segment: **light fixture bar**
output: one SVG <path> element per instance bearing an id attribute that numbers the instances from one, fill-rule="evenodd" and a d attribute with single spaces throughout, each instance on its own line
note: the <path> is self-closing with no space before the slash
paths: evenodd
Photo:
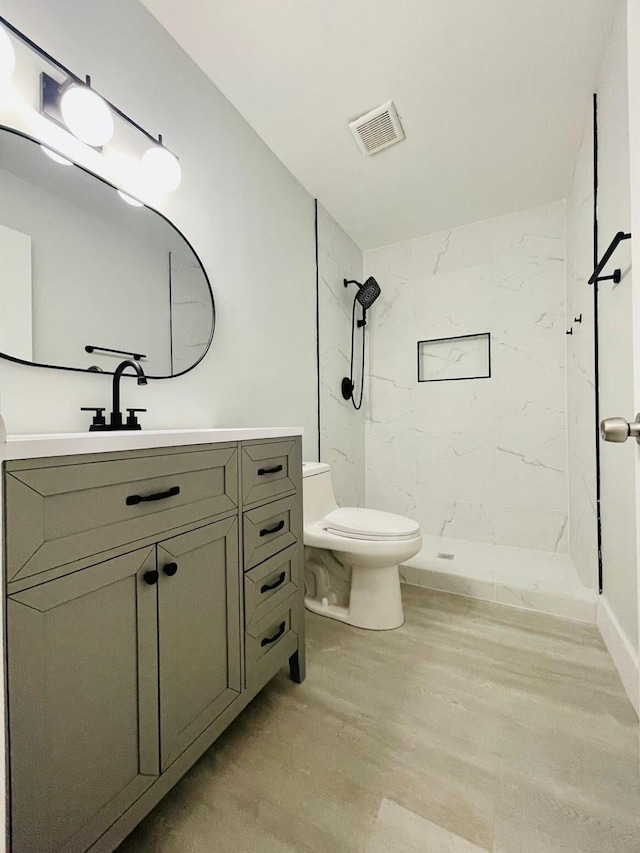
<path id="1" fill-rule="evenodd" d="M 40 75 L 40 112 L 64 129 L 67 129 L 61 114 L 60 105 L 60 99 L 65 83 L 59 83 L 43 70 Z"/>
<path id="2" fill-rule="evenodd" d="M 4 25 L 10 32 L 47 62 L 65 74 L 69 80 L 80 85 L 86 85 L 86 81 L 74 73 L 2 16 L 0 16 L 0 24 Z M 165 148 L 161 135 L 154 136 L 146 130 L 133 119 L 98 92 L 94 90 L 115 114 L 145 136 L 148 140 L 157 145 L 161 145 Z M 44 110 L 46 117 L 65 127 L 58 108 L 56 116 Z M 179 160 L 176 154 L 167 148 L 174 157 Z"/>

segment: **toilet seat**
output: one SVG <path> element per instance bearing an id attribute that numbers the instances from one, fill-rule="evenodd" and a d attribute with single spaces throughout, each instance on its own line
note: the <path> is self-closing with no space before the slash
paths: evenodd
<path id="1" fill-rule="evenodd" d="M 418 523 L 411 519 L 390 513 L 376 510 L 351 507 L 341 507 L 327 514 L 320 524 L 323 529 L 334 535 L 347 538 L 374 541 L 393 541 L 414 539 L 421 532 Z"/>

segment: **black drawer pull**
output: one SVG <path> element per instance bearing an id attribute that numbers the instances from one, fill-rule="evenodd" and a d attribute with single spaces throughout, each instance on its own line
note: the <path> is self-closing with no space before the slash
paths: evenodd
<path id="1" fill-rule="evenodd" d="M 282 585 L 286 578 L 286 572 L 283 571 L 275 582 L 269 585 L 266 584 L 262 586 L 260 592 L 265 593 L 275 589 Z"/>
<path id="2" fill-rule="evenodd" d="M 284 620 L 280 625 L 278 630 L 274 636 L 270 638 L 266 638 L 262 639 L 260 646 L 263 647 L 274 642 L 280 638 L 284 634 L 286 627 L 286 623 Z"/>
<path id="3" fill-rule="evenodd" d="M 160 492 L 145 496 L 137 495 L 131 495 L 126 498 L 126 505 L 136 505 L 143 502 L 149 502 L 161 500 L 175 496 L 180 495 L 180 487 L 175 486 L 164 492 Z"/>
<path id="4" fill-rule="evenodd" d="M 174 562 L 170 562 L 163 566 L 163 571 L 166 576 L 172 577 L 177 573 L 178 569 L 178 564 Z"/>
<path id="5" fill-rule="evenodd" d="M 283 470 L 283 466 L 284 465 L 280 464 L 276 466 L 271 468 L 260 468 L 257 473 L 259 477 L 260 476 L 275 473 L 277 473 Z"/>
<path id="6" fill-rule="evenodd" d="M 277 525 L 272 528 L 268 529 L 262 529 L 259 534 L 261 538 L 262 537 L 271 534 L 276 533 L 283 529 L 285 525 L 285 521 L 281 520 Z"/>
<path id="7" fill-rule="evenodd" d="M 145 582 L 149 585 L 155 585 L 158 581 L 159 575 L 156 570 L 149 570 L 144 573 L 143 578 Z"/>

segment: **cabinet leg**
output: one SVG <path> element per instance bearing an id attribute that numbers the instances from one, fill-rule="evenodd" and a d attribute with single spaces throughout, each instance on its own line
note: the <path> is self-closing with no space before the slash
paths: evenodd
<path id="1" fill-rule="evenodd" d="M 290 677 L 293 682 L 301 683 L 305 680 L 306 674 L 306 665 L 304 651 L 297 650 L 289 659 Z"/>

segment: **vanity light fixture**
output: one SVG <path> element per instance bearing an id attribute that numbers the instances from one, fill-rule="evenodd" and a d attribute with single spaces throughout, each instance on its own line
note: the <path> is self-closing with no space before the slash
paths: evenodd
<path id="1" fill-rule="evenodd" d="M 116 190 L 118 194 L 123 201 L 129 205 L 135 207 L 144 207 L 143 203 L 129 195 L 120 190 Z"/>
<path id="2" fill-rule="evenodd" d="M 60 98 L 60 111 L 65 124 L 71 133 L 87 145 L 98 147 L 105 145 L 112 139 L 114 131 L 114 123 L 112 113 L 104 100 L 91 88 L 89 77 L 87 83 L 82 85 L 74 83 L 65 87 Z"/>
<path id="3" fill-rule="evenodd" d="M 0 80 L 5 81 L 9 79 L 12 75 L 15 67 L 15 51 L 10 38 L 5 28 L 0 25 Z"/>
<path id="4" fill-rule="evenodd" d="M 0 80 L 12 74 L 15 63 L 15 53 L 9 32 L 48 64 L 58 79 L 43 71 L 40 75 L 40 113 L 74 135 L 77 139 L 99 151 L 112 140 L 115 129 L 114 120 L 116 116 L 144 136 L 151 146 L 142 156 L 139 165 L 141 183 L 154 192 L 169 193 L 179 186 L 182 177 L 179 159 L 164 144 L 161 135 L 154 136 L 112 103 L 98 94 L 92 87 L 90 77 L 80 78 L 9 22 L 6 18 L 0 16 Z"/>
<path id="5" fill-rule="evenodd" d="M 86 77 L 86 83 L 70 78 L 61 83 L 42 71 L 41 78 L 41 113 L 70 132 L 78 139 L 89 146 L 100 149 L 111 140 L 114 132 L 113 115 L 108 105 L 91 87 L 90 78 Z"/>
<path id="6" fill-rule="evenodd" d="M 171 192 L 179 186 L 182 176 L 180 164 L 177 157 L 162 144 L 162 136 L 160 136 L 158 144 L 155 144 L 145 152 L 141 159 L 141 167 L 143 171 L 144 180 L 150 188 L 165 193 Z"/>
<path id="7" fill-rule="evenodd" d="M 73 165 L 72 161 L 61 155 L 43 144 L 39 144 L 42 150 L 51 160 L 61 165 L 68 166 Z"/>

